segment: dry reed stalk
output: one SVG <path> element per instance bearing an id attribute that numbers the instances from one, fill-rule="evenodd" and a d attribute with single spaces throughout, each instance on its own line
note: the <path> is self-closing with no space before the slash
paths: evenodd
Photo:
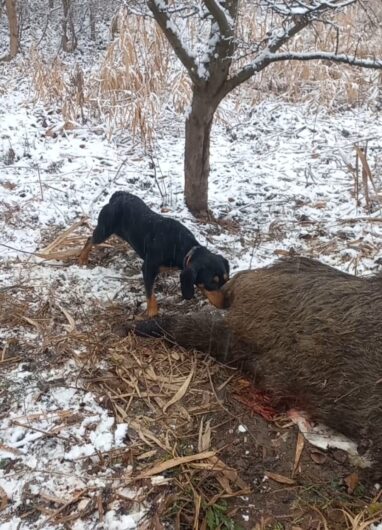
<path id="1" fill-rule="evenodd" d="M 229 498 L 249 491 L 235 470 L 226 466 L 222 460 L 215 457 L 215 452 L 209 448 L 211 432 L 210 422 L 205 423 L 205 414 L 216 409 L 215 399 L 212 394 L 206 409 L 205 394 L 199 391 L 202 385 L 209 386 L 205 364 L 189 353 L 184 357 L 180 349 L 175 364 L 172 353 L 173 349 L 160 341 L 147 344 L 140 342 L 135 336 L 129 336 L 123 339 L 113 339 L 104 345 L 103 352 L 107 349 L 109 367 L 106 379 L 94 374 L 94 365 L 87 364 L 88 379 L 91 390 L 107 395 L 111 407 L 123 421 L 127 421 L 140 442 L 140 452 L 136 460 L 136 472 L 125 477 L 128 481 L 136 482 L 173 469 L 177 480 L 169 480 L 177 499 L 190 489 L 190 476 L 195 495 L 186 494 L 186 506 L 191 510 L 193 519 L 197 513 L 201 522 L 205 515 L 201 507 L 209 504 L 210 496 L 206 497 L 206 485 L 210 485 L 215 491 L 218 486 L 220 494 L 215 492 L 217 502 L 222 497 Z M 188 447 L 186 441 L 195 437 L 203 448 L 197 455 L 194 451 L 184 454 L 183 446 Z M 218 373 L 222 376 L 221 370 L 211 369 L 214 375 Z M 178 516 L 182 520 L 183 516 L 180 509 Z M 198 480 L 205 475 L 208 479 Z"/>
<path id="2" fill-rule="evenodd" d="M 51 63 L 46 63 L 39 52 L 32 48 L 27 66 L 31 73 L 36 96 L 45 102 L 60 104 L 65 122 L 75 124 L 78 118 L 84 119 L 85 113 L 90 117 L 94 116 L 105 123 L 109 139 L 117 130 L 128 129 L 134 137 L 139 137 L 148 150 L 152 148 L 157 129 L 164 115 L 163 109 L 169 105 L 182 114 L 190 102 L 190 79 L 174 58 L 174 55 L 162 33 L 151 19 L 140 17 L 122 10 L 115 19 L 118 26 L 117 36 L 108 47 L 98 73 L 84 73 L 77 67 L 72 74 L 58 58 Z M 293 61 L 289 63 L 276 63 L 267 68 L 244 85 L 240 86 L 231 97 L 237 108 L 244 104 L 255 105 L 271 95 L 293 102 L 313 102 L 330 108 L 368 104 L 380 95 L 382 87 L 382 73 L 319 61 L 310 63 Z M 308 51 L 314 49 L 332 50 L 337 49 L 341 53 L 356 53 L 358 57 L 382 56 L 382 26 L 379 22 L 382 15 L 380 4 L 375 0 L 369 0 L 367 13 L 360 3 L 349 7 L 335 16 L 336 25 L 339 29 L 340 39 L 333 24 L 316 21 L 314 31 L 307 30 L 298 35 L 287 48 L 293 51 Z M 238 38 L 242 44 L 239 51 L 243 57 L 237 62 L 236 69 L 251 61 L 253 54 L 247 43 L 253 40 L 261 42 L 272 24 L 280 24 L 280 19 L 274 14 L 270 17 L 265 15 L 261 5 L 254 9 L 248 9 L 244 1 L 238 25 Z M 186 21 L 190 48 L 195 48 L 201 36 L 200 31 L 192 16 Z M 231 121 L 231 113 L 219 109 L 216 118 L 224 123 Z"/>
<path id="3" fill-rule="evenodd" d="M 343 509 L 342 511 L 345 517 L 346 522 L 345 522 L 347 530 L 369 530 L 372 524 L 380 522 L 382 519 L 382 511 L 379 509 L 377 514 L 371 514 L 368 508 L 366 508 L 357 514 L 353 513 L 347 509 Z"/>
<path id="4" fill-rule="evenodd" d="M 359 167 L 358 160 L 362 161 L 361 162 L 362 168 L 362 180 L 366 205 L 370 212 L 371 208 L 372 210 L 372 205 L 370 199 L 369 189 L 368 186 L 370 182 L 374 192 L 374 197 L 379 203 L 380 201 L 378 191 L 376 187 L 374 179 L 367 157 L 367 144 L 366 147 L 363 149 L 358 146 L 355 146 L 356 150 L 357 163 L 355 167 Z"/>
<path id="5" fill-rule="evenodd" d="M 293 102 L 315 101 L 317 104 L 329 107 L 348 106 L 367 103 L 375 97 L 381 86 L 381 76 L 379 72 L 368 72 L 362 69 L 356 69 L 342 65 L 325 63 L 321 61 L 303 63 L 293 61 L 289 63 L 277 63 L 267 68 L 249 82 L 250 88 L 246 85 L 239 88 L 241 99 L 252 104 L 258 103 L 264 99 L 264 94 L 272 94 Z M 355 52 L 360 57 L 380 56 L 382 52 L 382 28 L 379 22 L 382 15 L 379 2 L 373 1 L 368 6 L 376 14 L 369 18 L 363 6 L 358 3 L 335 15 L 335 25 L 316 22 L 314 33 L 309 29 L 298 35 L 288 47 L 290 51 L 302 52 L 311 49 L 320 49 L 330 51 L 337 49 L 339 53 L 351 54 Z M 254 37 L 259 43 L 265 36 L 271 23 L 278 25 L 280 21 L 276 14 L 266 19 L 260 8 L 256 17 L 250 10 L 244 8 L 238 29 L 239 35 L 243 42 L 247 42 Z M 250 53 L 241 64 L 248 62 L 251 57 Z M 338 41 L 337 26 L 339 31 L 340 38 Z"/>
<path id="6" fill-rule="evenodd" d="M 100 108 L 102 113 L 107 114 L 110 124 L 115 124 L 116 128 L 129 128 L 133 136 L 139 136 L 147 148 L 152 145 L 155 126 L 163 104 L 162 100 L 169 86 L 170 52 L 168 43 L 153 21 L 124 13 L 119 19 L 119 37 L 109 47 L 99 73 L 98 99 L 102 101 Z"/>
<path id="7" fill-rule="evenodd" d="M 47 246 L 35 253 L 39 257 L 45 260 L 72 261 L 76 261 L 91 231 L 88 221 L 83 218 L 73 224 L 63 231 L 50 243 Z M 96 255 L 99 250 L 106 249 L 114 249 L 117 251 L 125 251 L 128 246 L 124 241 L 116 237 L 112 237 L 109 241 L 96 246 L 93 252 L 92 256 Z M 82 235 L 83 228 L 87 228 L 87 235 Z"/>

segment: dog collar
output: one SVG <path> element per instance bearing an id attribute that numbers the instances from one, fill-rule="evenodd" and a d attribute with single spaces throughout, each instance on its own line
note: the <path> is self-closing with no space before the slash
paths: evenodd
<path id="1" fill-rule="evenodd" d="M 186 255 L 184 259 L 184 268 L 188 267 L 190 261 L 197 248 L 200 248 L 200 245 L 198 245 L 191 248 Z"/>

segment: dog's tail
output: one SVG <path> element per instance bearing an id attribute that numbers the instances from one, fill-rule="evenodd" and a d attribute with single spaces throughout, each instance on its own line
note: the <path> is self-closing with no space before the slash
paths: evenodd
<path id="1" fill-rule="evenodd" d="M 132 195 L 125 191 L 117 191 L 113 193 L 109 200 L 109 204 L 115 203 L 117 201 L 122 198 L 126 198 L 124 197 Z"/>

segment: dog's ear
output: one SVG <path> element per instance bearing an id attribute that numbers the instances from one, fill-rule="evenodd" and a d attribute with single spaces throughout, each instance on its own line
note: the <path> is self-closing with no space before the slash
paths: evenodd
<path id="1" fill-rule="evenodd" d="M 226 308 L 226 303 L 224 293 L 222 290 L 218 290 L 214 291 L 205 291 L 205 293 L 210 303 L 217 308 L 222 309 Z"/>
<path id="2" fill-rule="evenodd" d="M 229 278 L 230 272 L 230 266 L 228 260 L 223 257 L 223 261 L 225 268 L 226 269 L 228 278 Z"/>
<path id="3" fill-rule="evenodd" d="M 183 298 L 188 300 L 193 298 L 195 291 L 194 283 L 196 279 L 196 275 L 193 267 L 190 265 L 185 267 L 182 271 L 180 275 L 181 290 Z"/>

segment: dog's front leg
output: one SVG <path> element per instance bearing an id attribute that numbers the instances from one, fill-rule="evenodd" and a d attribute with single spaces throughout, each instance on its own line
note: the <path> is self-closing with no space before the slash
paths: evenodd
<path id="1" fill-rule="evenodd" d="M 150 318 L 158 315 L 159 311 L 158 304 L 155 296 L 153 292 L 154 288 L 155 279 L 159 272 L 159 266 L 153 263 L 148 259 L 146 259 L 143 264 L 142 269 L 147 301 L 147 313 Z"/>

